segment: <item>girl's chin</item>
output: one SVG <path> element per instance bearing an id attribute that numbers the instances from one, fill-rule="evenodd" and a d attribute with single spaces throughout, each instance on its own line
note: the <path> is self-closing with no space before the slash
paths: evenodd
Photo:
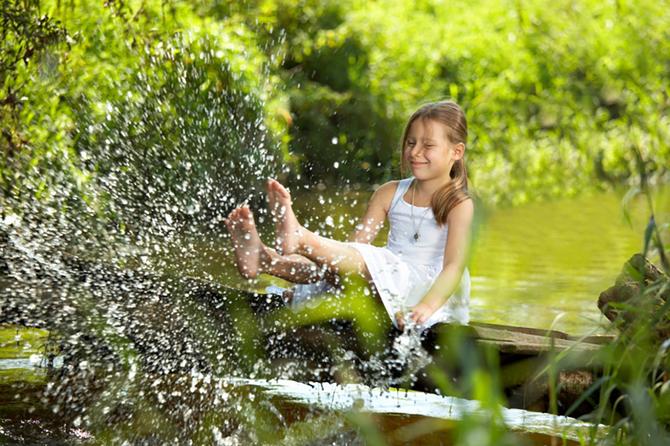
<path id="1" fill-rule="evenodd" d="M 411 169 L 414 176 L 418 177 L 422 177 L 428 175 L 429 172 L 428 171 L 424 166 L 419 166 L 421 167 L 412 167 L 412 169 Z"/>

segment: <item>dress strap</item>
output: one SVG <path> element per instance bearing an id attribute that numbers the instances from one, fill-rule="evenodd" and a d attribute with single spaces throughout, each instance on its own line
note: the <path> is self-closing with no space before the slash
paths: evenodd
<path id="1" fill-rule="evenodd" d="M 402 198 L 410 186 L 414 177 L 409 178 L 405 179 L 399 181 L 390 207 L 388 213 L 390 214 L 393 209 Z"/>

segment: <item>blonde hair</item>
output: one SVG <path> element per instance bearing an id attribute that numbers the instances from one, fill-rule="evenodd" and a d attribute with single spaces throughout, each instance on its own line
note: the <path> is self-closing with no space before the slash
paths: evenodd
<path id="1" fill-rule="evenodd" d="M 467 123 L 465 115 L 460 106 L 452 101 L 446 100 L 426 104 L 420 107 L 410 118 L 404 130 L 401 142 L 401 172 L 403 176 L 407 169 L 407 164 L 405 155 L 406 141 L 410 127 L 417 119 L 430 120 L 443 124 L 448 129 L 447 137 L 452 144 L 462 143 L 465 147 L 467 140 Z M 471 197 L 468 191 L 468 181 L 464 157 L 455 161 L 449 173 L 452 180 L 435 192 L 431 199 L 431 205 L 436 221 L 441 225 L 446 224 L 449 212 L 456 206 Z"/>

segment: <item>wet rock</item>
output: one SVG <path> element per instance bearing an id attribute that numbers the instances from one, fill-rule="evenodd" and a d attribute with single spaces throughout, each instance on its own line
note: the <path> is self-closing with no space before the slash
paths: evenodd
<path id="1" fill-rule="evenodd" d="M 667 339 L 670 335 L 670 317 L 666 307 L 670 294 L 669 278 L 661 271 L 640 254 L 634 254 L 624 265 L 614 285 L 601 293 L 598 299 L 598 306 L 603 314 L 626 332 L 639 318 L 647 319 L 653 324 L 656 335 L 661 339 Z"/>

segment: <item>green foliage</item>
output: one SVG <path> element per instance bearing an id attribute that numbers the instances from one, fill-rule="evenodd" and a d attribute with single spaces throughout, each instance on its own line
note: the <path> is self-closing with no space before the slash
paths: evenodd
<path id="1" fill-rule="evenodd" d="M 667 79 L 670 55 L 667 3 L 642 0 L 630 3 L 589 1 L 528 2 L 495 0 L 480 2 L 326 2 L 271 0 L 247 3 L 236 12 L 260 29 L 269 55 L 284 57 L 279 71 L 290 98 L 292 148 L 313 179 L 383 180 L 396 175 L 398 137 L 408 115 L 421 103 L 450 96 L 464 106 L 470 123 L 469 165 L 477 189 L 490 200 L 518 203 L 539 198 L 574 195 L 585 189 L 606 187 L 632 178 L 636 169 L 630 146 L 640 146 L 656 179 L 667 177 L 669 154 Z M 335 159 L 344 167 L 333 169 Z"/>
<path id="2" fill-rule="evenodd" d="M 0 31 L 2 35 L 2 43 L 0 47 L 0 78 L 4 79 L 14 71 L 20 62 L 26 64 L 48 46 L 61 42 L 66 38 L 66 32 L 59 22 L 54 20 L 47 16 L 38 17 L 37 10 L 38 1 L 3 0 L 0 15 Z"/>
<path id="3" fill-rule="evenodd" d="M 25 96 L 25 84 L 29 82 L 30 71 L 28 67 L 32 60 L 44 57 L 46 49 L 65 40 L 67 33 L 60 23 L 47 16 L 40 16 L 35 1 L 3 0 L 0 15 L 0 33 L 2 37 L 2 43 L 0 47 L 0 130 L 2 134 L 0 141 L 1 156 L 0 175 L 0 186 L 3 192 L 3 198 L 16 191 L 15 183 L 19 171 L 35 165 L 34 161 L 35 157 L 28 153 L 31 149 L 26 130 L 25 108 L 30 109 L 29 116 L 34 116 L 39 109 L 32 109 L 29 98 Z M 46 108 L 47 113 L 54 110 Z"/>
<path id="4" fill-rule="evenodd" d="M 613 426 L 605 443 L 621 445 L 635 444 L 646 445 L 666 444 L 670 439 L 669 423 L 670 395 L 667 383 L 667 372 L 670 365 L 668 330 L 670 283 L 667 249 L 661 238 L 661 232 L 656 225 L 648 175 L 643 157 L 639 150 L 634 150 L 641 187 L 632 188 L 624 202 L 624 206 L 633 194 L 642 193 L 647 200 L 650 222 L 644 232 L 644 255 L 635 255 L 624 266 L 622 273 L 617 279 L 617 288 L 626 301 L 610 304 L 616 313 L 615 325 L 621 330 L 616 340 L 602 349 L 595 360 L 595 364 L 602 364 L 602 375 L 580 399 L 596 402 L 596 410 L 588 417 L 593 421 Z M 651 244 L 652 233 L 654 237 L 653 247 L 664 271 L 660 272 L 645 259 Z M 589 444 L 595 443 L 595 439 L 591 438 Z M 624 295 L 627 289 L 630 295 Z"/>
<path id="5" fill-rule="evenodd" d="M 255 181 L 274 169 L 256 158 L 245 159 L 248 146 L 270 155 L 277 163 L 301 164 L 292 174 L 304 173 L 310 181 L 348 181 L 374 183 L 398 176 L 398 138 L 408 115 L 422 102 L 451 96 L 465 107 L 470 122 L 469 169 L 477 190 L 489 200 L 516 203 L 546 197 L 578 194 L 581 190 L 634 179 L 637 163 L 629 147 L 638 147 L 645 158 L 652 182 L 666 176 L 670 157 L 667 108 L 668 10 L 664 2 L 605 3 L 587 0 L 551 2 L 487 1 L 478 3 L 319 1 L 258 0 L 241 2 L 68 2 L 4 2 L 2 21 L 2 94 L 3 162 L 0 171 L 3 198 L 52 200 L 65 209 L 71 208 L 100 216 L 110 210 L 125 224 L 136 212 L 121 218 L 115 200 L 136 200 L 180 208 L 177 217 L 192 218 L 193 210 L 223 199 L 222 194 L 202 184 L 242 179 L 230 195 L 242 200 Z M 125 165 L 117 190 L 99 190 L 100 178 Z M 149 192 L 149 173 L 160 178 Z"/>

